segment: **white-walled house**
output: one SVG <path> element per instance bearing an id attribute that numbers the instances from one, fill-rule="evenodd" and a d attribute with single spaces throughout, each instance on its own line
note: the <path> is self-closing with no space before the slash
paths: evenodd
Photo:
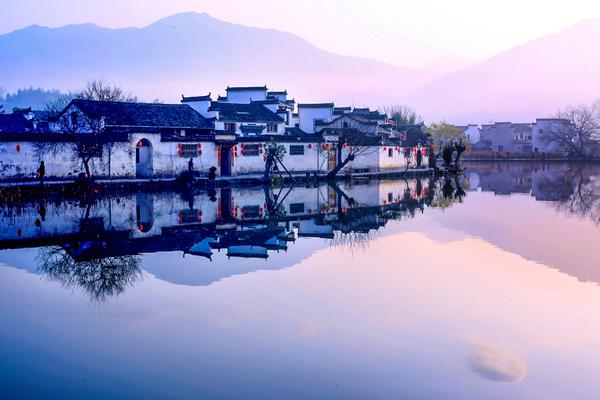
<path id="1" fill-rule="evenodd" d="M 264 173 L 267 146 L 275 144 L 284 148 L 283 168 L 293 173 L 327 173 L 344 161 L 351 149 L 363 148 L 341 172 L 367 172 L 400 170 L 406 167 L 406 139 L 407 135 L 388 121 L 385 115 L 367 108 L 335 107 L 333 103 L 299 104 L 288 98 L 287 91 L 268 91 L 266 86 L 253 87 L 227 87 L 227 96 L 220 96 L 213 102 L 211 94 L 191 97 L 182 96 L 181 104 L 168 104 L 74 100 L 53 120 L 54 131 L 47 127 L 44 133 L 25 117 L 0 116 L 0 178 L 34 178 L 41 160 L 45 162 L 47 179 L 76 177 L 84 171 L 83 164 L 75 152 L 76 144 L 86 139 L 98 149 L 88 164 L 94 177 L 148 178 L 175 177 L 192 166 L 195 171 L 206 172 L 214 166 L 220 176 Z M 15 120 L 24 126 L 15 129 Z M 348 133 L 352 133 L 353 140 L 348 141 Z M 422 165 L 427 165 L 425 155 Z"/>
<path id="2" fill-rule="evenodd" d="M 77 154 L 75 144 L 87 141 L 99 149 L 90 161 L 91 173 L 97 177 L 172 177 L 187 169 L 191 157 L 197 169 L 207 169 L 216 163 L 212 123 L 187 105 L 92 101 L 75 99 L 58 116 L 56 126 L 60 132 L 48 132 L 14 133 L 0 135 L 0 154 L 4 154 L 1 166 L 3 177 L 34 177 L 40 161 L 44 160 L 47 178 L 57 178 L 74 177 L 85 170 Z"/>
<path id="3" fill-rule="evenodd" d="M 548 140 L 548 135 L 553 131 L 558 129 L 560 130 L 565 129 L 569 126 L 570 122 L 564 119 L 550 118 L 538 118 L 532 126 L 531 138 L 532 146 L 532 151 L 537 154 L 559 154 L 563 153 L 558 144 Z"/>
<path id="4" fill-rule="evenodd" d="M 333 120 L 334 103 L 300 103 L 298 106 L 298 128 L 307 133 L 314 133 L 318 131 L 318 125 L 325 122 L 329 122 Z"/>

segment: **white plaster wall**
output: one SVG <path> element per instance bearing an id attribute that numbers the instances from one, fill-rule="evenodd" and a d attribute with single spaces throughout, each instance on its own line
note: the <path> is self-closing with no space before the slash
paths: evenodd
<path id="1" fill-rule="evenodd" d="M 465 134 L 470 143 L 473 144 L 478 143 L 480 140 L 480 128 L 476 125 L 468 125 L 466 131 L 465 129 Z"/>
<path id="2" fill-rule="evenodd" d="M 536 153 L 561 153 L 560 147 L 553 143 L 542 140 L 545 132 L 549 132 L 553 129 L 555 129 L 556 124 L 556 120 L 549 120 L 539 119 L 532 125 L 532 150 Z"/>
<path id="3" fill-rule="evenodd" d="M 234 90 L 227 91 L 227 103 L 244 104 L 248 104 L 252 101 L 257 101 L 266 100 L 266 90 L 260 89 L 262 90 L 248 90 L 238 91 Z"/>
<path id="4" fill-rule="evenodd" d="M 314 124 L 314 120 L 322 120 L 329 123 L 333 118 L 333 108 L 331 107 L 318 108 L 306 107 L 299 107 L 298 109 L 300 129 L 308 133 L 315 133 Z"/>
<path id="5" fill-rule="evenodd" d="M 46 179 L 75 177 L 85 170 L 80 160 L 74 156 L 72 145 L 67 143 L 62 144 L 54 151 L 50 151 L 43 154 L 36 154 L 36 142 L 0 142 L 0 178 L 35 178 L 41 160 L 45 162 Z M 135 176 L 134 155 L 131 151 L 127 142 L 113 143 L 110 153 L 110 169 L 109 165 L 109 147 L 104 145 L 102 158 L 95 158 L 91 160 L 90 167 L 94 176 L 102 177 L 109 176 L 118 177 L 126 177 Z M 21 147 L 17 152 L 17 145 Z"/>
<path id="6" fill-rule="evenodd" d="M 132 134 L 131 148 L 135 151 L 134 148 L 141 139 L 148 139 L 152 145 L 153 169 L 155 177 L 174 177 L 187 170 L 189 158 L 178 155 L 179 148 L 178 146 L 179 142 L 160 142 L 160 134 Z M 195 171 L 207 172 L 211 166 L 218 167 L 216 147 L 214 142 L 180 142 L 187 144 L 201 144 L 202 154 L 193 158 L 194 166 Z M 133 171 L 135 171 L 135 152 L 132 159 Z"/>

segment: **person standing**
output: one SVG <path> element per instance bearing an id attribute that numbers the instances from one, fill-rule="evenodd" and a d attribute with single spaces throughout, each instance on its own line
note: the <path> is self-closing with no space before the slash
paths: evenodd
<path id="1" fill-rule="evenodd" d="M 37 170 L 39 181 L 40 179 L 40 184 L 42 185 L 44 184 L 45 170 L 45 165 L 43 160 L 39 162 L 41 163 L 40 164 Z"/>
<path id="2" fill-rule="evenodd" d="M 191 172 L 195 169 L 194 168 L 193 158 L 190 158 L 190 159 L 188 163 L 188 171 Z"/>

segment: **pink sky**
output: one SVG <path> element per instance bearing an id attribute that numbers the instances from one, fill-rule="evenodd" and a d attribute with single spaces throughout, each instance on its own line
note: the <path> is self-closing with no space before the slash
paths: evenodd
<path id="1" fill-rule="evenodd" d="M 101 2 L 94 0 L 24 0 L 4 2 L 0 16 L 0 35 L 32 24 L 56 26 L 72 23 L 90 22 L 109 27 L 143 26 L 165 16 L 184 11 L 206 12 L 220 19 L 252 26 L 274 28 L 295 33 L 307 39 L 318 46 L 337 53 L 363 56 L 407 66 L 416 66 L 438 57 L 457 57 L 472 60 L 479 60 L 516 45 L 563 29 L 583 19 L 600 17 L 600 3 L 587 0 L 571 0 L 567 6 L 556 7 L 545 1 L 530 1 L 512 0 L 498 1 L 456 0 L 452 2 L 428 0 L 418 2 L 401 0 L 373 0 L 368 2 L 344 0 L 306 0 L 291 2 L 276 0 L 233 0 L 225 1 L 203 0 L 105 0 Z"/>

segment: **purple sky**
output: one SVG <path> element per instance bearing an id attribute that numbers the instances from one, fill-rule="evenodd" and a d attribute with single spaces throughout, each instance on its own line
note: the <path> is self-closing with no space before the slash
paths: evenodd
<path id="1" fill-rule="evenodd" d="M 206 12 L 217 18 L 250 26 L 267 27 L 293 32 L 307 39 L 318 46 L 337 53 L 368 57 L 407 66 L 416 66 L 438 57 L 456 57 L 469 60 L 478 60 L 532 39 L 561 30 L 583 19 L 600 17 L 600 2 L 585 0 L 569 0 L 568 5 L 554 6 L 549 1 L 527 0 L 482 1 L 478 0 L 423 0 L 419 1 L 389 0 L 352 1 L 348 0 L 297 0 L 293 2 L 278 0 L 102 0 L 22 0 L 3 2 L 0 18 L 0 35 L 35 23 L 53 27 L 73 23 L 91 22 L 108 27 L 143 26 L 163 17 L 182 11 Z"/>

